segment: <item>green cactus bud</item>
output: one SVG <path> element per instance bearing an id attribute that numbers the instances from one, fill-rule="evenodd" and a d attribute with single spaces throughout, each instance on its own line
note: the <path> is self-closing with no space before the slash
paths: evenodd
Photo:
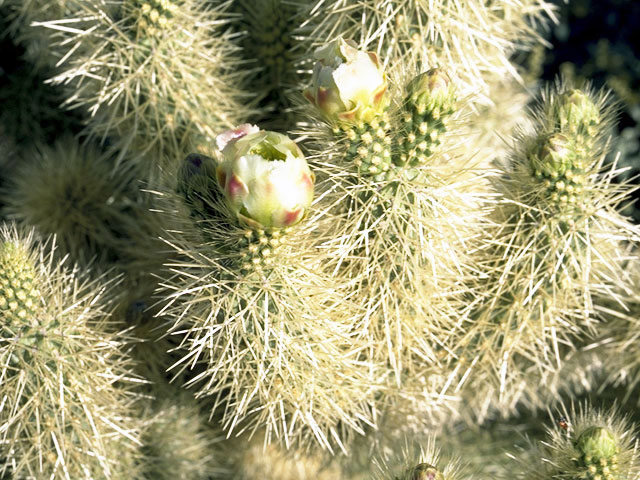
<path id="1" fill-rule="evenodd" d="M 436 117 L 452 111 L 455 100 L 455 90 L 448 74 L 441 69 L 433 68 L 414 77 L 407 86 L 407 92 L 408 100 L 417 107 L 423 106 L 424 110 L 429 110 Z"/>
<path id="2" fill-rule="evenodd" d="M 308 100 L 312 102 L 325 116 L 332 123 L 341 123 L 359 121 L 367 122 L 383 112 L 387 104 L 387 99 L 385 95 L 387 84 L 384 70 L 375 53 L 358 50 L 354 44 L 341 38 L 317 50 L 314 55 L 318 60 L 314 68 L 311 85 L 304 93 Z"/>
<path id="3" fill-rule="evenodd" d="M 230 207 L 242 222 L 253 228 L 279 229 L 297 224 L 304 218 L 312 202 L 315 178 L 298 146 L 286 136 L 275 132 L 261 131 L 257 127 L 246 124 L 235 130 L 226 132 L 218 136 L 218 145 L 223 155 L 223 160 L 217 168 L 217 179 Z"/>
<path id="4" fill-rule="evenodd" d="M 578 89 L 571 89 L 559 96 L 558 101 L 557 120 L 562 130 L 587 134 L 593 134 L 596 126 L 600 123 L 601 119 L 599 109 L 590 97 L 584 92 Z"/>
<path id="5" fill-rule="evenodd" d="M 594 426 L 588 428 L 580 434 L 575 443 L 577 451 L 582 455 L 578 462 L 587 468 L 593 465 L 598 470 L 612 463 L 619 451 L 614 435 L 608 429 L 603 427 Z"/>
<path id="6" fill-rule="evenodd" d="M 440 69 L 432 69 L 413 78 L 406 88 L 407 92 L 402 112 L 403 130 L 399 158 L 394 159 L 400 165 L 406 165 L 415 166 L 426 163 L 441 142 L 441 137 L 447 131 L 446 122 L 448 117 L 454 112 L 455 96 L 455 90 L 448 75 Z"/>
<path id="7" fill-rule="evenodd" d="M 580 147 L 567 136 L 561 133 L 556 133 L 540 138 L 533 146 L 533 152 L 528 155 L 533 175 L 546 187 L 546 197 L 564 204 L 574 204 L 580 199 L 585 187 L 590 168 L 589 161 L 590 157 L 581 151 Z"/>

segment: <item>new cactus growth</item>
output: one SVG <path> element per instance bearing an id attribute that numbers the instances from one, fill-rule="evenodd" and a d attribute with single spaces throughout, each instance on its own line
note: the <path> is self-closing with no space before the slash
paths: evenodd
<path id="1" fill-rule="evenodd" d="M 616 410 L 600 411 L 584 405 L 579 408 L 564 409 L 563 420 L 555 427 L 548 429 L 548 438 L 541 448 L 536 465 L 531 465 L 530 470 L 521 477 L 529 480 L 546 479 L 591 480 L 624 480 L 637 478 L 640 472 L 637 438 L 635 438 L 635 427 Z"/>
<path id="2" fill-rule="evenodd" d="M 523 375 L 532 375 L 544 365 L 548 372 L 561 366 L 565 355 L 588 333 L 597 330 L 596 298 L 616 296 L 616 289 L 630 289 L 630 278 L 626 271 L 626 244 L 640 239 L 638 229 L 614 210 L 627 187 L 610 185 L 615 169 L 603 170 L 603 131 L 591 132 L 589 141 L 585 142 L 584 133 L 596 125 L 605 126 L 611 113 L 602 95 L 569 89 L 559 82 L 545 97 L 535 116 L 535 134 L 521 136 L 521 147 L 496 185 L 506 201 L 496 209 L 496 241 L 488 251 L 491 255 L 487 271 L 494 271 L 493 280 L 482 283 L 482 290 L 487 291 L 486 303 L 480 304 L 473 314 L 469 327 L 460 339 L 461 355 L 467 358 L 482 354 L 476 377 L 482 388 L 472 378 L 469 389 L 472 395 L 494 383 L 501 402 L 513 403 L 523 392 Z"/>
<path id="3" fill-rule="evenodd" d="M 445 133 L 447 121 L 454 111 L 455 95 L 455 90 L 447 74 L 442 70 L 432 69 L 413 78 L 407 87 L 407 93 L 401 114 L 403 124 L 401 138 L 400 153 L 397 164 L 415 166 L 426 163 L 433 155 L 437 146 L 441 143 L 440 137 Z"/>

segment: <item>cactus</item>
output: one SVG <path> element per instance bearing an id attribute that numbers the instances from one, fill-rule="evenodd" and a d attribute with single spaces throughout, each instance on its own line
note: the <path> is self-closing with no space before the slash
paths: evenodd
<path id="1" fill-rule="evenodd" d="M 584 405 L 576 410 L 573 406 L 570 410 L 565 408 L 557 425 L 548 429 L 547 440 L 542 448 L 536 464 L 528 471 L 523 473 L 521 477 L 529 480 L 540 479 L 554 479 L 617 480 L 637 478 L 640 471 L 637 440 L 632 425 L 615 410 L 603 411 L 596 410 Z"/>
<path id="2" fill-rule="evenodd" d="M 0 315 L 2 322 L 0 333 L 0 378 L 2 383 L 3 401 L 0 409 L 1 457 L 0 473 L 9 473 L 16 478 L 40 478 L 45 474 L 50 478 L 118 478 L 135 472 L 135 445 L 137 441 L 138 421 L 132 418 L 134 399 L 130 373 L 131 361 L 118 349 L 126 340 L 126 334 L 119 332 L 116 325 L 109 325 L 109 307 L 102 298 L 108 285 L 92 282 L 57 263 L 47 246 L 37 244 L 32 234 L 22 234 L 14 226 L 3 225 L 0 231 Z"/>
<path id="3" fill-rule="evenodd" d="M 626 270 L 626 244 L 640 239 L 638 229 L 615 211 L 627 187 L 610 184 L 616 168 L 603 168 L 606 128 L 611 112 L 605 96 L 573 90 L 559 82 L 545 96 L 534 120 L 534 133 L 519 138 L 520 150 L 515 152 L 511 163 L 497 179 L 496 187 L 505 198 L 495 211 L 497 229 L 491 236 L 497 240 L 488 250 L 487 272 L 494 272 L 492 281 L 483 281 L 479 291 L 486 292 L 486 301 L 478 305 L 459 340 L 460 358 L 476 358 L 476 379 L 468 383 L 469 394 L 478 399 L 478 390 L 493 389 L 499 400 L 494 406 L 498 410 L 514 404 L 524 389 L 523 375 L 534 376 L 560 368 L 566 355 L 597 329 L 596 298 L 619 297 L 616 289 L 630 289 L 630 278 Z"/>
<path id="4" fill-rule="evenodd" d="M 250 111 L 242 105 L 243 94 L 234 85 L 242 73 L 230 73 L 235 49 L 227 32 L 222 27 L 225 18 L 224 5 L 214 9 L 201 0 L 128 1 L 108 5 L 96 0 L 79 2 L 70 0 L 74 7 L 74 17 L 45 21 L 37 24 L 61 33 L 61 38 L 53 47 L 62 57 L 60 71 L 52 79 L 52 83 L 69 85 L 66 105 L 71 108 L 80 108 L 90 116 L 87 126 L 88 133 L 101 140 L 116 136 L 124 137 L 136 152 L 150 153 L 151 170 L 183 157 L 187 150 L 206 141 L 212 141 L 216 130 L 234 125 L 237 119 L 245 117 Z"/>
<path id="5" fill-rule="evenodd" d="M 83 146 L 70 136 L 64 136 L 52 146 L 39 145 L 30 152 L 22 154 L 23 160 L 9 178 L 8 184 L 2 191 L 6 215 L 24 225 L 34 227 L 42 236 L 55 235 L 60 255 L 71 255 L 72 260 L 86 267 L 93 262 L 93 271 L 105 271 L 116 266 L 120 272 L 128 272 L 127 285 L 131 287 L 148 280 L 150 271 L 159 267 L 161 262 L 157 257 L 160 244 L 152 238 L 160 232 L 159 218 L 150 213 L 152 197 L 139 190 L 138 183 L 143 174 L 130 158 L 115 167 L 118 151 L 113 148 L 105 150 L 91 144 Z"/>
<path id="6" fill-rule="evenodd" d="M 477 91 L 488 93 L 489 81 L 493 78 L 519 75 L 508 59 L 510 51 L 526 49 L 543 39 L 530 25 L 544 22 L 544 17 L 549 14 L 553 15 L 554 6 L 542 0 L 530 0 L 516 6 L 503 1 L 495 5 L 480 1 L 452 3 L 445 0 L 428 2 L 424 0 L 374 0 L 357 3 L 341 0 L 322 1 L 318 0 L 309 5 L 306 15 L 311 26 L 310 41 L 321 44 L 340 36 L 354 39 L 360 48 L 372 49 L 392 62 L 405 61 L 409 64 L 419 62 L 434 68 L 446 66 L 462 92 Z M 471 22 L 475 28 L 468 28 Z"/>
<path id="7" fill-rule="evenodd" d="M 18 67 L 0 68 L 1 213 L 44 235 L 55 234 L 55 250 L 9 226 L 0 233 L 0 478 L 217 478 L 342 478 L 346 480 L 460 480 L 475 469 L 476 477 L 573 480 L 638 480 L 637 435 L 615 412 L 564 409 L 546 441 L 524 451 L 520 432 L 540 439 L 542 410 L 583 397 L 636 409 L 640 367 L 637 309 L 638 228 L 619 213 L 634 187 L 618 182 L 622 169 L 610 162 L 615 105 L 608 94 L 563 80 L 545 89 L 531 112 L 524 108 L 537 87 L 510 62 L 515 54 L 541 43 L 541 34 L 555 8 L 544 0 L 497 1 L 401 0 L 263 0 L 0 0 L 6 45 L 22 57 Z M 83 130 L 62 110 L 76 111 Z"/>
<path id="8" fill-rule="evenodd" d="M 315 165 L 322 183 L 324 209 L 331 214 L 334 234 L 322 247 L 329 256 L 324 272 L 338 282 L 351 282 L 352 294 L 359 303 L 358 321 L 352 324 L 353 332 L 374 346 L 365 357 L 387 372 L 388 387 L 383 394 L 389 403 L 413 404 L 429 418 L 448 408 L 445 392 L 454 374 L 443 367 L 440 360 L 442 340 L 464 314 L 459 295 L 464 289 L 462 279 L 474 269 L 468 252 L 473 246 L 478 226 L 483 223 L 482 196 L 471 192 L 463 177 L 453 180 L 452 171 L 477 181 L 470 167 L 454 154 L 437 148 L 437 143 L 455 131 L 455 91 L 443 72 L 429 71 L 405 80 L 403 92 L 387 92 L 386 75 L 375 55 L 357 51 L 343 41 L 339 40 L 320 52 L 341 50 L 335 65 L 329 65 L 321 58 L 307 95 L 313 105 L 318 126 L 308 133 L 314 149 L 313 157 L 322 159 Z M 343 92 L 357 92 L 351 101 Z"/>
<path id="9" fill-rule="evenodd" d="M 337 318 L 349 318 L 348 300 L 341 296 L 341 287 L 317 274 L 318 260 L 308 242 L 318 225 L 303 218 L 315 215 L 309 206 L 314 178 L 297 146 L 285 136 L 246 125 L 218 136 L 221 158 L 215 171 L 195 156 L 188 157 L 180 178 L 188 184 L 177 189 L 187 193 L 173 219 L 183 225 L 168 242 L 182 259 L 172 264 L 173 276 L 163 282 L 165 303 L 160 313 L 173 321 L 169 331 L 180 338 L 184 355 L 172 371 L 192 377 L 186 386 L 198 386 L 197 397 L 210 400 L 213 415 L 220 413 L 225 430 L 266 428 L 267 439 L 277 438 L 287 446 L 313 438 L 326 449 L 344 448 L 343 441 L 351 431 L 362 432 L 363 426 L 371 417 L 370 404 L 374 387 L 358 357 L 361 346 Z M 217 179 L 205 178 L 207 174 L 215 174 Z"/>

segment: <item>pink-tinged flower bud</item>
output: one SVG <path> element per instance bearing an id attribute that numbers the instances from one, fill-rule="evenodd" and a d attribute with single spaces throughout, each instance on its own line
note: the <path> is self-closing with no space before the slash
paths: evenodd
<path id="1" fill-rule="evenodd" d="M 424 463 L 416 466 L 410 479 L 411 480 L 443 480 L 444 478 L 441 472 L 436 468 L 428 464 Z"/>
<path id="2" fill-rule="evenodd" d="M 304 93 L 307 99 L 313 103 L 329 120 L 338 122 L 362 120 L 369 121 L 385 109 L 387 101 L 385 94 L 387 86 L 384 70 L 375 53 L 358 50 L 352 42 L 348 42 L 340 38 L 317 50 L 314 55 L 318 60 L 314 68 L 311 85 Z"/>
<path id="3" fill-rule="evenodd" d="M 221 148 L 223 158 L 216 170 L 218 182 L 230 206 L 243 222 L 255 228 L 282 228 L 297 224 L 304 218 L 312 202 L 315 178 L 298 146 L 286 136 L 275 132 L 263 131 L 249 125 L 243 125 L 237 129 L 218 136 L 218 144 Z"/>

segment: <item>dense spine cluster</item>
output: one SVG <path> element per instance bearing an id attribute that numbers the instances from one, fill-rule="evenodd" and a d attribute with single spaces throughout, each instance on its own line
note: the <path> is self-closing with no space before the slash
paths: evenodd
<path id="1" fill-rule="evenodd" d="M 26 235 L 11 226 L 4 225 L 0 231 L 0 367 L 3 397 L 0 410 L 0 474 L 12 474 L 16 478 L 55 478 L 66 479 L 121 478 L 125 471 L 135 475 L 136 446 L 139 422 L 132 417 L 135 397 L 132 390 L 131 362 L 121 349 L 127 337 L 114 325 L 108 325 L 107 305 L 102 297 L 106 286 L 85 280 L 56 262 L 47 246 L 37 244 L 32 235 Z"/>

